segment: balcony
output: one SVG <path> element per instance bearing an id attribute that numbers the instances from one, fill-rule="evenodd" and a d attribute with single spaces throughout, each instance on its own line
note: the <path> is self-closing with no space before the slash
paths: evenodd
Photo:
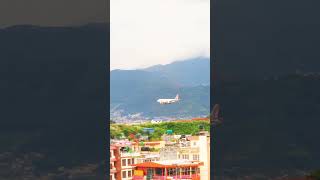
<path id="1" fill-rule="evenodd" d="M 118 173 L 117 172 L 117 171 L 114 167 L 113 169 L 110 169 L 110 174 Z"/>
<path id="2" fill-rule="evenodd" d="M 140 155 L 140 153 L 136 152 L 121 152 L 121 157 L 139 157 Z"/>
<path id="3" fill-rule="evenodd" d="M 176 176 L 154 176 L 153 175 L 152 180 L 200 180 L 200 176 L 198 175 L 178 175 Z M 147 179 L 146 176 L 133 176 L 133 180 L 143 180 Z"/>
<path id="4" fill-rule="evenodd" d="M 199 153 L 200 152 L 200 148 L 198 147 L 181 147 L 180 149 L 180 153 Z"/>
<path id="5" fill-rule="evenodd" d="M 117 160 L 116 157 L 110 157 L 110 162 L 115 162 Z"/>

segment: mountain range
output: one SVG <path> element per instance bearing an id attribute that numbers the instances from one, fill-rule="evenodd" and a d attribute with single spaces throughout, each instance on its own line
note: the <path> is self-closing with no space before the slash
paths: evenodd
<path id="1" fill-rule="evenodd" d="M 158 65 L 143 69 L 133 70 L 114 70 L 110 72 L 110 87 L 111 109 L 111 114 L 120 111 L 125 115 L 141 113 L 144 117 L 182 117 L 205 116 L 209 114 L 210 98 L 210 62 L 209 58 L 200 57 L 176 62 L 165 65 Z M 179 94 L 182 100 L 176 104 L 166 105 L 161 105 L 155 101 L 160 98 L 174 98 L 176 94 Z"/>

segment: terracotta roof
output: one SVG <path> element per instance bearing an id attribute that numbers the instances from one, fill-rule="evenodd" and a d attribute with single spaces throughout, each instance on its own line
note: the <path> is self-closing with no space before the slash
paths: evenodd
<path id="1" fill-rule="evenodd" d="M 175 122 L 185 122 L 200 121 L 208 121 L 211 119 L 207 118 L 193 118 L 191 119 L 183 119 L 173 121 Z"/>
<path id="2" fill-rule="evenodd" d="M 209 120 L 209 118 L 192 118 L 192 120 Z"/>
<path id="3" fill-rule="evenodd" d="M 152 145 L 157 145 L 161 143 L 159 141 L 155 141 L 153 142 L 144 142 L 145 145 L 149 145 L 147 144 Z"/>

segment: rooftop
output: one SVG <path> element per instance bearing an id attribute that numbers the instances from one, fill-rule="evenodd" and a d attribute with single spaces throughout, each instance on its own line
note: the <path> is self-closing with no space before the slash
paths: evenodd
<path id="1" fill-rule="evenodd" d="M 139 167 L 157 168 L 166 168 L 183 167 L 197 167 L 201 165 L 203 165 L 203 163 L 191 161 L 185 160 L 165 160 L 163 161 L 147 162 L 136 164 L 135 164 L 132 166 Z"/>

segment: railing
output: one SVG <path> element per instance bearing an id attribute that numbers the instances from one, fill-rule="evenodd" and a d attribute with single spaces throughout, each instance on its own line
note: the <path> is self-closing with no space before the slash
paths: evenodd
<path id="1" fill-rule="evenodd" d="M 117 172 L 116 168 L 112 168 L 111 170 L 110 168 L 110 173 L 116 173 Z"/>
<path id="2" fill-rule="evenodd" d="M 121 152 L 121 157 L 135 157 L 140 156 L 140 153 L 134 152 L 130 153 L 128 152 Z"/>
<path id="3" fill-rule="evenodd" d="M 144 180 L 145 179 L 144 176 L 133 176 L 133 180 Z"/>
<path id="4" fill-rule="evenodd" d="M 112 162 L 116 161 L 116 157 L 115 156 L 111 156 L 113 157 L 110 157 L 110 162 Z"/>
<path id="5" fill-rule="evenodd" d="M 154 176 L 153 175 L 152 180 L 200 180 L 200 176 L 198 175 L 178 175 L 176 176 Z M 142 180 L 146 179 L 146 176 L 133 176 L 133 180 Z"/>

